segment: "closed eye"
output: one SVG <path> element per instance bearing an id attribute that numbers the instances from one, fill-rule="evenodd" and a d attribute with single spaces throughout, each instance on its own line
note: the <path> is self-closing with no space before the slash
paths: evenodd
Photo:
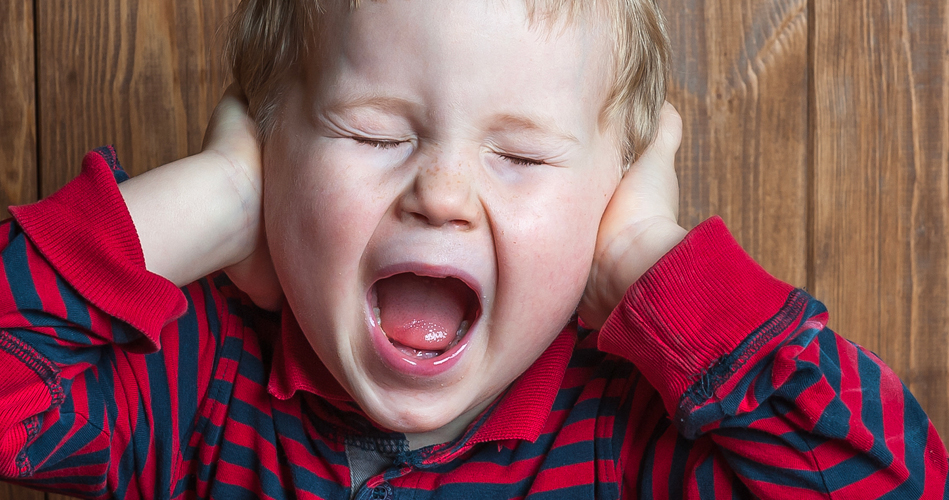
<path id="1" fill-rule="evenodd" d="M 521 157 L 503 154 L 498 155 L 504 159 L 515 165 L 530 166 L 534 166 L 546 164 L 544 161 Z"/>
<path id="2" fill-rule="evenodd" d="M 377 149 L 393 149 L 406 142 L 407 141 L 385 140 L 372 139 L 363 137 L 352 137 L 357 143 L 373 147 Z"/>

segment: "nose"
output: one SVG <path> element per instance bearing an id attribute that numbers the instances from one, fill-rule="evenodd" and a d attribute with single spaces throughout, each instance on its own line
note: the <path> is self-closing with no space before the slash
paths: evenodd
<path id="1" fill-rule="evenodd" d="M 435 227 L 443 227 L 448 226 L 465 230 L 474 228 L 480 223 L 482 211 L 476 194 L 477 170 L 471 163 L 456 158 L 450 159 L 444 157 L 432 159 L 418 169 L 413 183 L 403 199 L 401 205 L 403 217 Z"/>

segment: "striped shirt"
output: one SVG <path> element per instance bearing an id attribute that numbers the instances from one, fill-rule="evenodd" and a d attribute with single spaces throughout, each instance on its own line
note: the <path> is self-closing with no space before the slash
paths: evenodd
<path id="1" fill-rule="evenodd" d="M 827 312 L 818 301 L 768 275 L 742 251 L 718 218 L 702 223 L 637 282 L 600 332 L 568 324 L 539 359 L 454 441 L 411 451 L 403 435 L 382 429 L 371 422 L 316 358 L 287 307 L 279 314 L 259 310 L 221 273 L 181 288 L 147 271 L 134 227 L 116 186 L 126 177 L 110 148 L 87 154 L 81 176 L 53 196 L 34 205 L 15 207 L 0 236 L 0 475 L 45 490 L 92 498 L 446 499 L 783 498 L 946 498 L 947 455 L 944 445 L 914 398 L 882 360 L 826 329 Z"/>

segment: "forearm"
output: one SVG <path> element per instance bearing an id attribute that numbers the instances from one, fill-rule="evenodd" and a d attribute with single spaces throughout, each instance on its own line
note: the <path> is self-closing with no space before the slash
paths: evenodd
<path id="1" fill-rule="evenodd" d="M 748 256 L 728 233 L 721 219 L 706 221 L 692 230 L 681 244 L 675 247 L 630 288 L 603 328 L 599 348 L 633 361 L 662 396 L 667 412 L 675 416 L 683 395 L 698 379 L 724 357 L 732 354 L 747 337 L 781 311 L 793 288 L 769 275 Z"/>
<path id="2" fill-rule="evenodd" d="M 213 377 L 212 367 L 225 340 L 223 315 L 241 298 L 233 288 L 223 291 L 208 280 L 180 289 L 167 280 L 147 271 L 136 232 L 116 182 L 126 178 L 111 149 L 102 148 L 85 156 L 81 175 L 42 202 L 10 209 L 16 219 L 0 226 L 0 344 L 0 475 L 50 490 L 67 489 L 72 494 L 106 491 L 106 481 L 131 473 L 130 462 L 168 470 L 180 452 L 179 433 L 163 433 L 134 415 L 160 415 L 171 429 L 192 421 Z"/>
<path id="3" fill-rule="evenodd" d="M 259 188 L 224 157 L 213 152 L 204 152 L 157 168 L 122 183 L 119 187 L 138 233 L 147 269 L 181 286 L 243 260 L 253 251 L 257 236 L 260 207 Z"/>
<path id="4" fill-rule="evenodd" d="M 931 488 L 941 493 L 947 474 L 947 453 L 929 420 L 893 372 L 876 357 L 826 329 L 827 312 L 819 302 L 768 275 L 744 253 L 718 220 L 703 223 L 634 286 L 600 333 L 600 348 L 633 361 L 660 394 L 673 424 L 693 448 L 687 464 L 708 462 L 723 470 L 722 478 L 734 472 L 758 497 L 783 497 L 793 491 L 800 497 L 845 498 L 870 484 L 880 494 L 892 491 L 901 498 L 930 498 Z M 676 438 L 663 445 L 674 446 L 683 442 Z M 694 469 L 696 482 L 704 472 Z"/>

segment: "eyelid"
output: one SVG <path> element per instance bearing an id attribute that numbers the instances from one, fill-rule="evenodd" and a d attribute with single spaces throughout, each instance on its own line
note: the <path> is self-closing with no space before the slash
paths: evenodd
<path id="1" fill-rule="evenodd" d="M 546 164 L 545 160 L 539 160 L 522 156 L 512 155 L 508 154 L 498 153 L 500 157 L 512 163 L 517 165 L 532 166 L 537 166 Z"/>
<path id="2" fill-rule="evenodd" d="M 494 143 L 490 143 L 485 146 L 488 152 L 504 160 L 517 165 L 528 166 L 555 165 L 558 161 L 558 158 L 563 155 L 555 155 L 528 153 L 527 151 L 517 151 L 521 148 L 512 149 L 508 148 L 503 148 Z"/>
<path id="3" fill-rule="evenodd" d="M 341 116 L 335 113 L 321 113 L 319 118 L 323 125 L 328 130 L 339 136 L 367 142 L 410 142 L 414 141 L 414 136 L 401 134 L 395 135 L 389 134 L 384 131 L 373 131 L 361 126 L 354 124 L 352 119 Z M 394 128 L 388 126 L 384 128 Z"/>
<path id="4" fill-rule="evenodd" d="M 380 149 L 390 149 L 395 148 L 402 144 L 411 143 L 411 139 L 399 139 L 377 138 L 362 136 L 351 136 L 351 138 L 358 143 Z"/>

